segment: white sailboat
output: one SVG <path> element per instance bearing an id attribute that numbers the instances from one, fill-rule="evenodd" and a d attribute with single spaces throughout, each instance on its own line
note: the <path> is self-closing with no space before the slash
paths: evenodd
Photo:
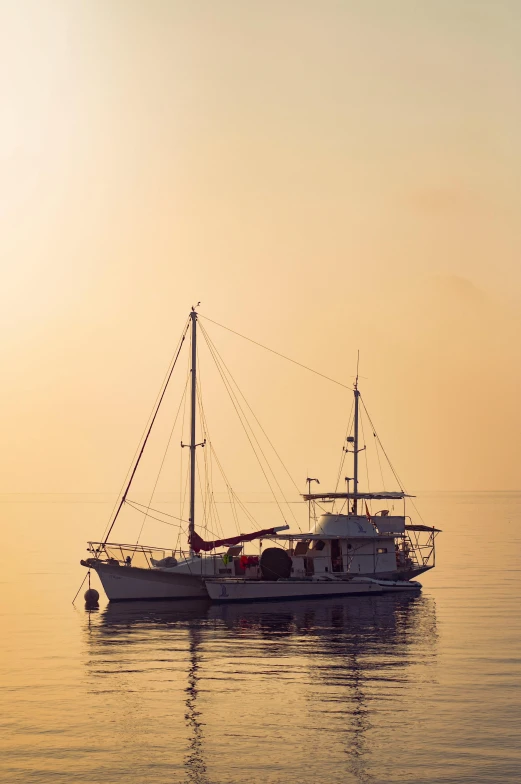
<path id="1" fill-rule="evenodd" d="M 96 572 L 110 601 L 208 598 L 205 578 L 231 573 L 230 563 L 234 565 L 242 549 L 241 543 L 267 535 L 273 535 L 289 526 L 277 526 L 252 533 L 213 541 L 211 554 L 200 555 L 200 547 L 194 547 L 193 542 L 202 541 L 195 531 L 196 465 L 196 449 L 205 445 L 196 440 L 197 380 L 197 312 L 193 307 L 178 349 L 126 487 L 103 541 L 88 543 L 89 557 L 80 561 L 81 565 Z M 121 511 L 128 498 L 128 494 L 152 429 L 189 328 L 191 336 L 190 398 L 191 402 L 190 443 L 186 445 L 190 451 L 190 508 L 188 524 L 189 536 L 189 552 L 169 548 L 109 542 L 109 538 Z M 238 568 L 239 574 L 246 571 L 242 568 Z"/>
<path id="2" fill-rule="evenodd" d="M 354 386 L 353 435 L 348 437 L 344 452 L 353 454 L 353 478 L 346 477 L 347 492 L 310 493 L 311 482 L 316 481 L 308 478 L 308 493 L 303 496 L 316 522 L 307 533 L 287 533 L 288 525 L 266 528 L 250 533 L 206 541 L 195 531 L 195 508 L 196 450 L 206 442 L 197 442 L 196 424 L 197 395 L 197 312 L 192 308 L 181 342 L 125 490 L 103 541 L 88 543 L 89 557 L 80 564 L 96 571 L 109 600 L 178 599 L 208 598 L 224 602 L 418 591 L 422 587 L 414 578 L 435 566 L 435 538 L 440 529 L 406 522 L 405 503 L 410 496 L 403 491 L 359 492 L 359 453 L 365 449 L 359 444 L 360 396 L 357 377 Z M 190 443 L 185 445 L 190 449 L 189 471 L 190 507 L 188 526 L 189 551 L 110 542 L 109 538 L 122 508 L 128 499 L 128 494 L 188 330 L 191 337 L 190 398 Z M 385 507 L 370 515 L 368 504 L 404 502 L 403 514 L 391 514 Z M 259 553 L 248 557 L 243 554 L 244 543 L 259 541 Z M 323 504 L 339 502 L 344 505 L 338 513 L 323 511 Z M 316 515 L 316 507 L 322 508 L 322 514 Z M 366 514 L 360 514 L 362 503 Z"/>

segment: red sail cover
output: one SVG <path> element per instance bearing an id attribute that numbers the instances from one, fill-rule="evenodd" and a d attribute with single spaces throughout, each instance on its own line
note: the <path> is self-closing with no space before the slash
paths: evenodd
<path id="1" fill-rule="evenodd" d="M 201 550 L 205 551 L 209 551 L 221 546 L 231 546 L 236 545 L 242 542 L 246 542 L 276 534 L 275 528 L 269 528 L 249 534 L 244 534 L 219 540 L 209 541 L 205 541 L 194 531 L 189 538 L 189 543 L 195 553 L 199 553 Z"/>

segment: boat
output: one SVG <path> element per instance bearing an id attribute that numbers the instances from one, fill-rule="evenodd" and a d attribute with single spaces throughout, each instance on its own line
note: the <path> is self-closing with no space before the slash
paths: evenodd
<path id="1" fill-rule="evenodd" d="M 353 388 L 354 400 L 350 435 L 346 438 L 337 484 L 333 492 L 311 492 L 311 484 L 319 480 L 307 477 L 308 490 L 301 499 L 308 504 L 309 530 L 305 533 L 288 532 L 288 524 L 264 528 L 246 534 L 205 540 L 195 529 L 196 449 L 206 445 L 206 439 L 198 442 L 196 427 L 197 401 L 197 335 L 198 313 L 193 307 L 185 330 L 124 492 L 103 541 L 88 544 L 89 557 L 80 564 L 96 571 L 110 601 L 209 598 L 214 601 L 251 601 L 419 591 L 422 585 L 414 579 L 435 566 L 435 539 L 440 529 L 423 524 L 413 524 L 406 514 L 405 503 L 412 498 L 404 489 L 374 492 L 359 490 L 359 455 L 367 448 L 360 443 L 360 415 L 361 399 L 357 373 Z M 189 451 L 190 511 L 188 521 L 188 551 L 109 542 L 109 538 L 123 506 L 130 503 L 128 493 L 189 328 L 191 345 L 190 388 L 191 409 L 190 434 Z M 337 489 L 347 454 L 353 455 L 352 477 L 345 477 L 346 492 Z M 258 553 L 244 554 L 244 545 L 254 541 L 259 543 Z M 397 514 L 393 506 L 403 502 L 403 509 Z M 372 513 L 368 507 L 377 505 L 382 507 Z M 323 508 L 333 503 L 332 511 Z"/>
<path id="2" fill-rule="evenodd" d="M 414 578 L 435 567 L 435 539 L 440 529 L 422 524 L 407 523 L 405 504 L 410 497 L 403 488 L 398 491 L 359 492 L 359 454 L 366 449 L 360 445 L 359 433 L 360 411 L 360 394 L 357 374 L 353 389 L 354 397 L 353 435 L 348 436 L 342 454 L 353 454 L 353 477 L 346 477 L 347 492 L 309 492 L 311 483 L 318 480 L 308 477 L 308 491 L 302 498 L 309 503 L 309 520 L 314 519 L 315 523 L 307 533 L 278 533 L 267 538 L 269 546 L 260 552 L 258 566 L 245 577 L 218 577 L 205 579 L 210 599 L 221 602 L 281 600 L 301 598 L 380 593 L 416 592 L 423 587 Z M 388 507 L 403 501 L 403 514 L 391 514 L 389 508 L 381 508 L 372 515 L 367 505 L 382 502 Z M 315 507 L 326 503 L 342 503 L 341 510 L 335 513 L 326 511 L 317 516 Z M 360 514 L 362 502 L 365 514 Z M 348 487 L 353 481 L 353 491 Z"/>
<path id="3" fill-rule="evenodd" d="M 242 602 L 317 598 L 360 595 L 380 595 L 384 593 L 416 593 L 422 590 L 421 583 L 414 581 L 399 581 L 381 580 L 364 577 L 342 578 L 335 575 L 325 575 L 305 579 L 289 578 L 275 580 L 228 578 L 210 578 L 205 581 L 209 598 L 216 602 Z"/>
<path id="4" fill-rule="evenodd" d="M 110 602 L 171 599 L 188 600 L 208 597 L 204 579 L 221 575 L 244 575 L 246 571 L 241 560 L 244 543 L 285 530 L 288 525 L 276 526 L 249 533 L 212 540 L 209 548 L 195 531 L 196 465 L 196 448 L 206 446 L 206 439 L 198 443 L 196 436 L 197 392 L 197 310 L 192 308 L 176 352 L 130 474 L 129 479 L 102 541 L 88 542 L 89 557 L 80 560 L 81 565 L 96 572 Z M 128 498 L 130 490 L 184 343 L 190 333 L 191 352 L 190 383 L 190 443 L 180 445 L 190 449 L 189 481 L 190 489 L 190 508 L 188 521 L 179 521 L 188 523 L 188 550 L 119 543 L 108 541 L 123 508 L 128 505 L 146 513 L 151 509 Z M 201 549 L 213 551 L 201 556 Z"/>

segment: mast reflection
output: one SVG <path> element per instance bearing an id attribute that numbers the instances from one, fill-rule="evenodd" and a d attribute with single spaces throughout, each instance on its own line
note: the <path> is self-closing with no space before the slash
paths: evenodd
<path id="1" fill-rule="evenodd" d="M 437 638 L 435 603 L 427 596 L 384 595 L 384 596 L 229 605 L 213 605 L 197 600 L 190 603 L 141 602 L 109 605 L 92 620 L 86 635 L 87 649 L 92 655 L 88 661 L 89 675 L 96 676 L 98 667 L 107 673 L 107 659 L 113 654 L 128 658 L 134 644 L 147 646 L 150 657 L 175 663 L 176 677 L 185 678 L 184 697 L 185 743 L 184 769 L 188 784 L 209 784 L 208 761 L 205 757 L 205 733 L 216 731 L 212 724 L 205 729 L 204 706 L 214 696 L 215 661 L 201 653 L 208 642 L 231 663 L 233 679 L 233 658 L 240 658 L 244 641 L 248 646 L 248 655 L 261 666 L 268 657 L 279 656 L 288 662 L 287 674 L 295 675 L 290 668 L 299 668 L 297 688 L 304 697 L 304 716 L 297 717 L 301 724 L 304 719 L 311 732 L 325 733 L 324 739 L 340 741 L 345 757 L 344 772 L 363 784 L 372 784 L 371 763 L 375 743 L 382 728 L 382 716 L 391 732 L 398 712 L 406 715 L 412 689 L 416 691 L 422 680 L 432 680 Z M 201 707 L 200 678 L 205 678 L 209 690 Z M 262 694 L 255 694 L 255 699 L 262 700 Z M 172 640 L 182 641 L 177 648 Z"/>

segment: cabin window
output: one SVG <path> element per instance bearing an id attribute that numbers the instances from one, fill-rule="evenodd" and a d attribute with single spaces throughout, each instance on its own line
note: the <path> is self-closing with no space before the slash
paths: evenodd
<path id="1" fill-rule="evenodd" d="M 325 547 L 325 542 L 322 540 L 316 540 L 313 545 L 313 550 L 318 551 L 322 551 Z"/>
<path id="2" fill-rule="evenodd" d="M 304 540 L 306 541 L 299 541 L 296 545 L 294 553 L 297 556 L 302 556 L 306 554 L 309 546 L 309 540 Z"/>
<path id="3" fill-rule="evenodd" d="M 377 554 L 383 554 L 388 552 L 387 548 L 377 548 Z"/>

